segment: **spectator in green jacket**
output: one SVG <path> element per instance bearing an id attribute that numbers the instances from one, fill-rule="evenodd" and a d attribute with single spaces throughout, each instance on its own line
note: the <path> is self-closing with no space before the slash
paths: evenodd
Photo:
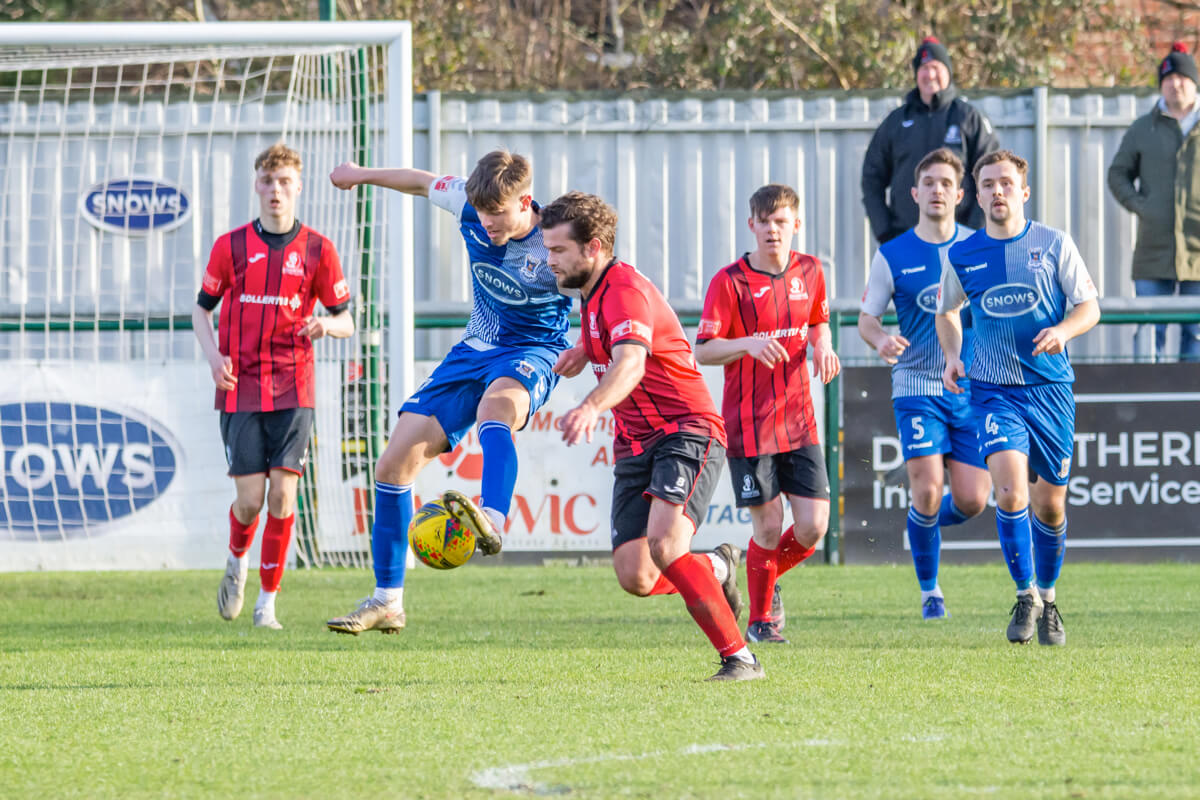
<path id="1" fill-rule="evenodd" d="M 1138 218 L 1139 224 L 1131 271 L 1137 296 L 1200 295 L 1200 124 L 1200 105 L 1197 101 L 1197 86 L 1200 82 L 1196 62 L 1183 44 L 1177 42 L 1158 67 L 1160 96 L 1150 112 L 1135 120 L 1125 134 L 1108 172 L 1108 184 L 1116 200 Z M 1142 326 L 1135 336 L 1135 352 L 1142 356 L 1152 351 L 1157 359 L 1163 359 L 1167 325 Z M 1200 324 L 1183 325 L 1179 358 L 1190 361 L 1200 360 Z M 1153 350 L 1145 338 L 1152 331 L 1154 336 Z"/>

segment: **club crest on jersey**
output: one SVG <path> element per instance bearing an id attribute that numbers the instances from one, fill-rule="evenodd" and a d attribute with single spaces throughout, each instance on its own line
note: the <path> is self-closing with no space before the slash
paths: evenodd
<path id="1" fill-rule="evenodd" d="M 807 299 L 809 296 L 803 283 L 799 277 L 792 277 L 789 284 L 789 292 L 788 296 L 789 300 L 798 300 Z"/>
<path id="2" fill-rule="evenodd" d="M 589 333 L 592 338 L 600 338 L 600 333 L 598 325 L 597 313 L 594 310 L 589 313 Z"/>
<path id="3" fill-rule="evenodd" d="M 927 313 L 936 314 L 940 292 L 940 283 L 935 283 L 929 285 L 917 295 L 916 302 L 919 308 Z"/>
<path id="4" fill-rule="evenodd" d="M 962 138 L 959 126 L 956 124 L 952 124 L 948 128 L 944 138 L 944 144 L 962 144 Z"/>
<path id="5" fill-rule="evenodd" d="M 1057 477 L 1066 478 L 1070 472 L 1071 458 L 1069 457 L 1064 457 L 1061 461 L 1061 467 Z"/>
<path id="6" fill-rule="evenodd" d="M 524 264 L 520 267 L 519 272 L 522 278 L 528 282 L 532 283 L 536 281 L 538 277 L 537 273 L 543 262 L 527 254 Z"/>
<path id="7" fill-rule="evenodd" d="M 1003 318 L 1020 316 L 1031 312 L 1040 304 L 1041 296 L 1037 287 L 1021 283 L 1006 283 L 991 288 L 984 292 L 980 304 L 984 313 L 990 316 Z"/>
<path id="8" fill-rule="evenodd" d="M 299 253 L 292 251 L 288 255 L 282 270 L 284 274 L 302 276 L 304 275 L 304 270 L 300 262 L 300 258 Z"/>
<path id="9" fill-rule="evenodd" d="M 1030 269 L 1037 270 L 1042 269 L 1045 265 L 1042 248 L 1030 248 L 1028 256 L 1028 266 Z"/>
<path id="10" fill-rule="evenodd" d="M 534 370 L 534 366 L 525 360 L 523 360 L 514 363 L 514 369 L 520 374 L 525 377 L 532 377 Z"/>

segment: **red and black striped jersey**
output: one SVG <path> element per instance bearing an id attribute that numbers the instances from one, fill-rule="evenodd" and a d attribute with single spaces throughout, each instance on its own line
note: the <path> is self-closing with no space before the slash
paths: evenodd
<path id="1" fill-rule="evenodd" d="M 787 452 L 818 442 L 816 421 L 810 393 L 806 354 L 809 326 L 829 322 L 829 311 L 823 272 L 818 258 L 792 251 L 787 269 L 777 275 L 753 269 L 747 256 L 720 270 L 709 285 L 696 341 L 701 342 L 719 338 L 732 339 L 748 336 L 777 339 L 787 350 L 790 360 L 769 368 L 747 355 L 724 365 L 723 414 L 729 434 L 729 455 L 749 457 Z"/>
<path id="2" fill-rule="evenodd" d="M 619 343 L 640 345 L 648 350 L 643 378 L 631 394 L 613 408 L 616 426 L 614 457 L 619 459 L 641 454 L 662 437 L 675 432 L 687 432 L 716 438 L 723 446 L 725 442 L 724 424 L 695 361 L 693 351 L 677 317 L 653 283 L 630 265 L 613 260 L 607 267 L 591 293 L 581 301 L 582 342 L 598 379 L 602 379 L 612 359 L 612 348 Z"/>
<path id="3" fill-rule="evenodd" d="M 256 221 L 222 235 L 213 246 L 201 289 L 201 305 L 206 307 L 205 296 L 222 300 L 218 329 L 219 351 L 232 359 L 232 370 L 238 381 L 235 391 L 216 391 L 216 408 L 227 412 L 276 410 L 316 406 L 312 340 L 298 334 L 304 319 L 311 315 L 317 299 L 336 312 L 347 305 L 351 296 L 333 243 L 312 229 L 298 223 L 291 234 L 280 236 L 265 233 Z"/>

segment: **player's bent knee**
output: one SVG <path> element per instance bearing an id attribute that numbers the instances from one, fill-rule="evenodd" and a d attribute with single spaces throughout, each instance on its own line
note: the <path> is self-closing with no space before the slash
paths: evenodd
<path id="1" fill-rule="evenodd" d="M 940 507 L 941 501 L 941 494 L 940 490 L 932 486 L 923 486 L 919 487 L 914 487 L 912 493 L 913 499 L 912 503 L 918 512 L 927 515 L 932 515 L 937 513 Z"/>
<path id="2" fill-rule="evenodd" d="M 658 572 L 637 571 L 626 573 L 618 571 L 617 576 L 619 584 L 623 590 L 632 595 L 642 597 L 650 595 L 658 579 Z"/>

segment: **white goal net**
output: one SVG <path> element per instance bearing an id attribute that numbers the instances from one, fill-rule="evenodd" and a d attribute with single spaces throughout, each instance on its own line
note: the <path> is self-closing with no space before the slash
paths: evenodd
<path id="1" fill-rule="evenodd" d="M 358 332 L 352 339 L 317 342 L 317 416 L 310 465 L 303 480 L 294 552 L 299 564 L 368 565 L 373 465 L 389 424 L 385 320 L 388 281 L 411 282 L 408 204 L 370 189 L 342 193 L 328 182 L 329 171 L 345 159 L 374 164 L 411 162 L 411 85 L 408 23 L 110 24 L 96 25 L 19 25 L 0 29 L 0 367 L 9 377 L 0 384 L 0 437 L 4 472 L 0 488 L 0 570 L 219 566 L 223 560 L 233 482 L 227 477 L 209 370 L 195 341 L 190 318 L 210 249 L 219 235 L 257 217 L 252 164 L 257 153 L 279 140 L 299 151 L 305 163 L 297 217 L 334 241 L 354 297 Z M 411 329 L 411 308 L 392 309 L 392 323 Z M 398 386 L 412 369 L 403 359 L 392 376 Z"/>

